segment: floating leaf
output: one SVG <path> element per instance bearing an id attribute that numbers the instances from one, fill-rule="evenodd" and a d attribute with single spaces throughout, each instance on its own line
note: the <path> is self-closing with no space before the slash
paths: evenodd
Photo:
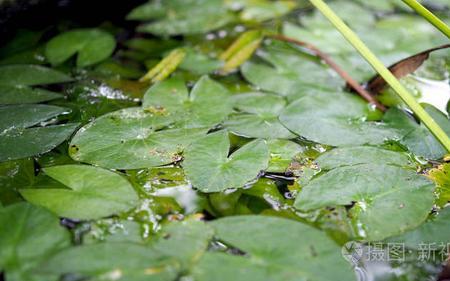
<path id="1" fill-rule="evenodd" d="M 408 114 L 397 109 L 390 109 L 384 117 L 384 121 L 389 124 L 389 126 L 394 128 L 401 132 L 402 137 L 399 141 L 407 147 L 412 152 L 416 155 L 424 157 L 428 159 L 438 159 L 443 157 L 447 152 L 443 146 L 439 142 L 423 124 L 419 124 L 410 116 Z M 425 109 L 430 115 L 441 127 L 447 134 L 450 134 L 450 122 L 447 116 L 434 107 L 429 105 L 424 105 Z"/>
<path id="2" fill-rule="evenodd" d="M 335 146 L 361 145 L 364 144 L 380 144 L 390 139 L 398 138 L 401 135 L 396 130 L 381 122 L 370 122 L 366 121 L 368 114 L 368 108 L 366 103 L 358 97 L 345 93 L 333 93 L 331 92 L 327 95 L 306 95 L 300 98 L 288 106 L 280 116 L 281 123 L 293 132 L 309 140 L 324 144 Z"/>
<path id="3" fill-rule="evenodd" d="M 420 250 L 421 245 L 434 245 L 438 247 L 441 245 L 447 245 L 450 241 L 450 235 L 449 231 L 450 223 L 450 208 L 445 208 L 432 217 L 426 222 L 415 229 L 411 231 L 407 232 L 400 236 L 390 238 L 389 242 L 395 242 L 404 244 L 407 248 L 413 249 Z"/>
<path id="4" fill-rule="evenodd" d="M 187 53 L 182 49 L 176 49 L 172 51 L 165 57 L 155 66 L 144 75 L 139 81 L 142 82 L 150 80 L 153 83 L 158 82 L 164 80 L 171 75 L 182 62 Z"/>
<path id="5" fill-rule="evenodd" d="M 362 146 L 358 147 L 353 147 L 337 148 L 322 154 L 315 160 L 321 169 L 326 170 L 330 170 L 338 167 L 347 166 L 351 166 L 361 164 L 367 164 L 367 163 L 383 165 L 383 164 L 390 165 L 394 165 L 402 167 L 410 166 L 414 166 L 414 164 L 407 154 L 368 146 Z"/>
<path id="6" fill-rule="evenodd" d="M 77 61 L 76 63 L 78 67 L 84 67 L 98 63 L 109 57 L 114 51 L 116 44 L 114 37 L 107 32 L 97 29 L 75 29 L 61 34 L 51 39 L 47 44 L 45 54 L 50 63 L 54 65 L 58 65 L 64 62 L 76 54 L 77 54 Z"/>
<path id="7" fill-rule="evenodd" d="M 217 238 L 222 242 L 245 253 L 244 255 L 233 255 L 222 252 L 207 252 L 201 259 L 194 271 L 195 280 L 201 281 L 212 280 L 219 281 L 234 280 L 239 281 L 244 280 L 248 281 L 259 280 L 283 280 L 287 281 L 310 280 L 324 281 L 335 280 L 357 280 L 349 264 L 341 257 L 341 248 L 323 233 L 316 229 L 298 222 L 280 218 L 259 216 L 237 216 L 220 219 L 209 224 L 215 229 Z"/>
<path id="8" fill-rule="evenodd" d="M 195 188 L 199 189 L 203 192 L 217 192 L 225 190 L 229 188 L 238 188 L 242 187 L 248 182 L 257 178 L 259 172 L 267 168 L 269 155 L 266 143 L 262 140 L 255 140 L 245 145 L 230 155 L 229 156 L 230 146 L 229 136 L 227 131 L 220 131 L 215 133 L 210 134 L 203 138 L 196 141 L 189 147 L 185 153 L 185 158 L 183 165 L 187 176 Z"/>
<path id="9" fill-rule="evenodd" d="M 56 188 L 23 189 L 20 191 L 23 197 L 28 201 L 34 204 L 42 206 L 63 217 L 78 219 L 96 219 L 112 215 L 118 212 L 127 210 L 135 206 L 138 198 L 131 185 L 125 178 L 113 172 L 96 167 L 81 165 L 65 165 L 61 166 L 56 166 L 43 169 L 46 175 L 59 182 L 67 188 Z"/>
<path id="10" fill-rule="evenodd" d="M 34 89 L 26 86 L 0 85 L 0 104 L 15 104 L 34 103 L 38 103 L 52 100 L 57 99 L 63 97 L 60 94 L 50 91 L 43 89 L 37 89 L 39 88 Z"/>
<path id="11" fill-rule="evenodd" d="M 285 96 L 295 93 L 303 86 L 307 86 L 308 89 L 317 87 L 317 81 L 327 81 L 326 87 L 330 89 L 338 88 L 343 84 L 341 80 L 334 77 L 328 72 L 326 67 L 319 64 L 317 60 L 294 49 L 285 45 L 281 45 L 273 44 L 273 46 L 267 46 L 265 49 L 258 52 L 259 57 L 269 64 L 252 62 L 252 61 L 246 63 L 241 67 L 241 71 L 246 80 L 263 90 L 279 94 Z"/>
<path id="12" fill-rule="evenodd" d="M 228 90 L 218 83 L 204 75 L 195 85 L 189 94 L 184 82 L 177 78 L 173 78 L 155 85 L 146 92 L 143 102 L 143 107 L 146 111 L 155 112 L 161 112 L 173 117 L 176 120 L 179 127 L 190 128 L 199 128 L 203 127 L 208 128 L 218 124 L 231 112 L 231 104 Z"/>
<path id="13" fill-rule="evenodd" d="M 153 19 L 157 21 L 143 25 L 137 29 L 141 32 L 147 32 L 159 35 L 199 34 L 217 29 L 235 20 L 234 15 L 226 9 L 223 0 L 168 0 L 160 3 L 150 2 L 134 9 L 128 16 L 128 19 L 139 20 L 148 20 Z"/>
<path id="14" fill-rule="evenodd" d="M 61 107 L 46 105 L 13 105 L 9 106 L 0 107 L 0 161 L 19 159 L 28 157 L 47 152 L 60 144 L 69 137 L 79 124 L 72 123 L 63 125 L 56 125 L 44 127 L 30 127 L 62 114 L 67 114 L 69 110 Z"/>
<path id="15" fill-rule="evenodd" d="M 286 100 L 282 97 L 270 94 L 256 93 L 248 93 L 239 95 L 233 96 L 234 107 L 239 111 L 239 113 L 231 115 L 224 125 L 226 128 L 235 134 L 246 137 L 253 138 L 257 138 L 274 139 L 278 138 L 283 139 L 289 139 L 297 137 L 283 126 L 278 119 L 279 114 L 283 111 L 286 105 Z"/>
<path id="16" fill-rule="evenodd" d="M 117 169 L 136 169 L 164 165 L 181 160 L 180 154 L 185 146 L 205 134 L 207 130 L 203 129 L 177 129 L 161 130 L 172 123 L 171 119 L 159 114 L 155 114 L 145 111 L 140 108 L 128 108 L 104 115 L 79 130 L 70 142 L 70 156 L 77 161 L 85 162 L 108 168 Z"/>
<path id="17" fill-rule="evenodd" d="M 0 232 L 0 270 L 5 271 L 7 280 L 17 281 L 24 280 L 33 280 L 34 275 L 31 271 L 52 254 L 70 245 L 70 235 L 68 231 L 59 225 L 59 219 L 55 216 L 46 210 L 27 203 L 19 203 L 4 208 L 0 208 L 0 225 L 2 225 Z"/>
<path id="18" fill-rule="evenodd" d="M 359 233 L 364 238 L 372 241 L 381 240 L 387 237 L 400 234 L 421 224 L 427 217 L 433 205 L 434 199 L 434 185 L 422 175 L 417 175 L 414 170 L 408 170 L 400 167 L 383 164 L 359 164 L 357 165 L 340 167 L 313 178 L 302 190 L 296 199 L 295 206 L 304 211 L 312 210 L 329 206 L 350 205 L 355 202 L 351 212 L 353 218 L 355 218 Z"/>
<path id="19" fill-rule="evenodd" d="M 285 0 L 281 1 L 259 0 L 225 0 L 230 9 L 237 10 L 241 10 L 240 15 L 240 19 L 245 22 L 261 22 L 269 19 L 276 18 L 282 16 L 286 14 L 298 6 L 296 1 Z"/>
<path id="20" fill-rule="evenodd" d="M 35 169 L 34 165 L 33 160 L 29 159 L 20 159 L 22 160 L 9 161 L 0 163 L 0 203 L 3 203 L 5 206 L 14 203 L 22 201 L 20 194 L 18 193 L 18 189 L 23 187 L 32 185 L 34 178 Z"/>
<path id="21" fill-rule="evenodd" d="M 166 281 L 176 280 L 182 274 L 200 257 L 206 249 L 213 233 L 211 229 L 205 223 L 197 221 L 185 221 L 181 222 L 173 222 L 163 228 L 160 237 L 150 246 L 133 243 L 113 243 L 109 242 L 70 248 L 57 254 L 41 267 L 40 271 L 55 274 L 66 274 L 70 273 L 99 280 L 106 278 L 117 280 L 135 281 L 150 280 Z"/>
<path id="22" fill-rule="evenodd" d="M 68 82 L 73 81 L 72 78 L 63 73 L 46 67 L 34 65 L 8 65 L 6 66 L 0 66 L 0 85 L 5 85 L 16 86 L 20 85 L 25 86 L 31 86 L 52 84 Z"/>
<path id="23" fill-rule="evenodd" d="M 294 156 L 304 151 L 305 149 L 304 147 L 292 141 L 280 139 L 274 139 L 268 141 L 268 145 L 270 154 L 269 168 L 266 170 L 269 172 L 273 172 L 284 173 L 287 169 L 293 160 Z"/>

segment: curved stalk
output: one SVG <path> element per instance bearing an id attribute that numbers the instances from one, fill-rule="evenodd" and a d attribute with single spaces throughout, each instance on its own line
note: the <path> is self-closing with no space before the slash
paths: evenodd
<path id="1" fill-rule="evenodd" d="M 406 89 L 399 81 L 384 65 L 361 40 L 334 12 L 323 0 L 309 0 L 336 28 L 346 39 L 364 58 L 385 80 L 394 90 L 406 104 L 439 141 L 444 146 L 446 150 L 450 152 L 450 139 L 442 129 L 428 113 L 424 109 Z"/>
<path id="2" fill-rule="evenodd" d="M 423 17 L 438 29 L 449 38 L 450 38 L 450 27 L 430 11 L 418 2 L 419 1 L 413 0 L 402 0 L 402 1 Z"/>

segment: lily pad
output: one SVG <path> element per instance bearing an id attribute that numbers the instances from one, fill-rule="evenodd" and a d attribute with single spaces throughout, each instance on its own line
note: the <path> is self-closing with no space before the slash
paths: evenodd
<path id="1" fill-rule="evenodd" d="M 297 137 L 288 130 L 279 122 L 278 117 L 286 105 L 286 100 L 282 97 L 274 95 L 259 93 L 249 93 L 233 96 L 234 107 L 240 112 L 230 116 L 224 125 L 228 130 L 237 135 L 252 138 L 277 139 L 291 139 Z"/>
<path id="2" fill-rule="evenodd" d="M 436 192 L 438 195 L 437 204 L 440 206 L 445 206 L 450 200 L 450 163 L 446 163 L 442 165 L 429 171 L 429 178 L 435 182 L 437 186 L 437 188 Z"/>
<path id="3" fill-rule="evenodd" d="M 356 280 L 355 274 L 348 263 L 342 257 L 340 247 L 336 244 L 322 232 L 299 222 L 274 217 L 254 216 L 239 216 L 220 219 L 211 223 L 219 240 L 233 248 L 239 249 L 245 255 L 233 255 L 221 252 L 207 252 L 201 259 L 194 271 L 195 280 L 202 281 L 210 280 L 221 281 L 235 280 L 239 281 L 268 280 L 272 281 L 279 280 L 291 281 L 308 280 Z"/>
<path id="4" fill-rule="evenodd" d="M 292 141 L 280 139 L 274 139 L 268 141 L 268 145 L 270 154 L 269 168 L 266 170 L 269 172 L 284 173 L 287 169 L 293 160 L 294 156 L 300 153 L 305 151 L 304 147 Z"/>
<path id="5" fill-rule="evenodd" d="M 108 58 L 114 51 L 116 44 L 114 37 L 110 34 L 99 29 L 75 29 L 61 34 L 51 39 L 46 46 L 45 54 L 50 63 L 54 65 L 58 65 L 64 62 L 76 54 L 77 54 L 77 67 L 84 67 L 98 63 Z"/>
<path id="6" fill-rule="evenodd" d="M 0 66 L 0 85 L 4 85 L 17 86 L 17 85 L 28 86 L 44 85 L 60 83 L 69 82 L 74 80 L 71 77 L 63 73 L 53 69 L 41 66 L 35 65 L 8 65 L 4 66 Z"/>
<path id="7" fill-rule="evenodd" d="M 280 120 L 282 124 L 295 133 L 309 140 L 323 144 L 334 146 L 342 146 L 372 144 L 381 144 L 388 140 L 400 137 L 400 133 L 386 124 L 381 122 L 370 122 L 366 121 L 368 114 L 368 107 L 366 103 L 358 97 L 345 93 L 331 93 L 330 91 L 329 95 L 319 95 L 317 96 L 305 95 L 289 105 L 280 116 Z"/>
<path id="8" fill-rule="evenodd" d="M 314 88 L 320 80 L 330 89 L 342 87 L 342 81 L 333 76 L 328 70 L 326 66 L 319 64 L 319 61 L 292 48 L 281 45 L 274 44 L 274 46 L 267 46 L 264 50 L 260 50 L 257 54 L 265 63 L 254 62 L 252 61 L 246 63 L 241 67 L 241 71 L 246 80 L 265 91 L 276 93 L 285 96 L 287 96 L 298 91 L 299 87 L 306 86 Z"/>
<path id="9" fill-rule="evenodd" d="M 166 281 L 175 280 L 195 263 L 202 255 L 206 249 L 213 233 L 211 228 L 203 222 L 195 221 L 186 221 L 182 222 L 174 222 L 163 228 L 160 237 L 151 245 L 142 245 L 135 243 L 113 243 L 109 242 L 70 248 L 57 254 L 42 266 L 40 272 L 56 274 L 66 274 L 70 273 L 99 280 L 106 277 L 116 280 L 136 281 L 151 280 Z"/>
<path id="10" fill-rule="evenodd" d="M 128 19 L 137 20 L 148 20 L 152 19 L 157 21 L 141 26 L 137 29 L 141 32 L 147 32 L 159 35 L 199 34 L 214 30 L 234 21 L 236 17 L 226 7 L 223 0 L 169 0 L 162 2 L 150 2 L 134 9 L 128 16 Z"/>
<path id="11" fill-rule="evenodd" d="M 157 113 L 153 114 L 145 111 L 140 108 L 128 108 L 104 115 L 79 130 L 70 142 L 70 156 L 75 160 L 114 169 L 136 169 L 164 165 L 181 160 L 181 153 L 184 147 L 205 134 L 207 130 L 203 129 L 173 129 L 161 130 L 173 123 L 172 120 Z"/>
<path id="12" fill-rule="evenodd" d="M 416 174 L 415 170 L 410 170 L 395 166 L 383 164 L 359 164 L 357 165 L 340 167 L 319 175 L 311 180 L 302 190 L 295 201 L 295 207 L 305 211 L 331 206 L 349 206 L 354 204 L 351 210 L 352 216 L 357 222 L 359 234 L 364 238 L 371 241 L 380 240 L 390 236 L 397 235 L 414 228 L 424 222 L 432 208 L 434 200 L 434 185 L 424 176 Z"/>
<path id="13" fill-rule="evenodd" d="M 424 157 L 428 159 L 438 159 L 443 157 L 447 152 L 443 146 L 439 142 L 423 124 L 419 124 L 412 118 L 400 110 L 396 109 L 391 109 L 386 114 L 384 118 L 385 122 L 391 126 L 402 132 L 403 137 L 399 141 L 407 147 L 412 152 L 418 156 Z M 447 116 L 446 116 L 433 106 L 429 105 L 425 105 L 424 108 L 449 136 L 450 132 L 450 121 Z"/>
<path id="14" fill-rule="evenodd" d="M 34 204 L 42 206 L 61 216 L 76 219 L 96 219 L 112 215 L 118 212 L 128 210 L 136 205 L 138 198 L 131 185 L 125 178 L 113 172 L 96 167 L 81 165 L 65 165 L 61 166 L 56 166 L 43 169 L 46 175 L 59 182 L 65 186 L 65 188 L 56 188 L 22 189 L 20 192 L 25 199 Z"/>
<path id="15" fill-rule="evenodd" d="M 203 76 L 195 85 L 189 94 L 184 82 L 180 79 L 174 78 L 159 83 L 150 88 L 144 96 L 143 107 L 146 111 L 155 112 L 160 112 L 163 114 L 168 115 L 175 119 L 177 123 L 177 127 L 188 128 L 208 128 L 218 124 L 232 111 L 229 91 L 224 87 L 206 76 Z"/>
<path id="16" fill-rule="evenodd" d="M 70 245 L 70 233 L 64 228 L 59 225 L 59 219 L 45 209 L 37 207 L 27 203 L 18 203 L 4 208 L 0 208 L 0 225 L 2 225 L 0 232 L 0 270 L 5 271 L 7 280 L 32 280 L 33 273 L 31 271 L 37 267 L 40 262 L 42 262 L 54 253 Z"/>
<path id="17" fill-rule="evenodd" d="M 415 229 L 404 234 L 403 235 L 392 238 L 388 240 L 394 242 L 403 243 L 407 247 L 411 249 L 420 249 L 421 245 L 434 245 L 438 247 L 440 244 L 447 245 L 450 241 L 450 235 L 449 231 L 450 227 L 450 208 L 445 208 L 426 222 Z"/>
<path id="18" fill-rule="evenodd" d="M 406 153 L 391 151 L 375 147 L 365 146 L 361 146 L 359 147 L 351 147 L 337 148 L 327 152 L 319 156 L 316 161 L 320 168 L 324 170 L 330 170 L 338 167 L 347 166 L 351 166 L 361 164 L 375 164 L 384 165 L 382 164 L 391 165 L 396 165 L 401 167 L 414 166 L 414 163 Z"/>
<path id="19" fill-rule="evenodd" d="M 17 104 L 34 103 L 38 103 L 52 100 L 64 97 L 62 95 L 54 92 L 43 89 L 36 88 L 34 89 L 26 86 L 0 85 L 0 104 Z"/>
<path id="20" fill-rule="evenodd" d="M 186 150 L 183 165 L 187 176 L 195 188 L 203 192 L 217 192 L 225 190 L 229 188 L 241 188 L 248 182 L 257 178 L 258 174 L 268 166 L 269 154 L 267 144 L 262 140 L 256 140 L 249 143 L 234 152 L 230 155 L 230 141 L 227 131 L 218 131 L 196 141 Z"/>
<path id="21" fill-rule="evenodd" d="M 28 157 L 47 152 L 60 144 L 69 137 L 79 124 L 72 123 L 61 125 L 55 125 L 43 127 L 31 127 L 62 114 L 67 114 L 70 110 L 65 108 L 47 105 L 11 105 L 9 106 L 0 107 L 0 161 L 19 159 Z"/>

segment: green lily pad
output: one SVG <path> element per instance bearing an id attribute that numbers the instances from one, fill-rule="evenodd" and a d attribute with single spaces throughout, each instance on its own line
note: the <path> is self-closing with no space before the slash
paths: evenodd
<path id="1" fill-rule="evenodd" d="M 190 128 L 194 128 L 211 127 L 221 122 L 232 111 L 228 90 L 218 83 L 204 75 L 195 85 L 189 94 L 184 82 L 176 77 L 157 84 L 149 89 L 144 96 L 143 107 L 146 111 L 155 112 L 160 112 L 177 120 L 177 127 Z"/>
<path id="2" fill-rule="evenodd" d="M 370 241 L 381 240 L 390 236 L 397 235 L 414 228 L 424 222 L 432 208 L 434 200 L 434 186 L 426 177 L 416 174 L 415 170 L 408 170 L 400 167 L 383 164 L 359 164 L 357 165 L 340 167 L 319 175 L 311 180 L 302 190 L 295 201 L 295 207 L 307 211 L 329 206 L 350 205 L 355 202 L 351 210 L 352 216 L 357 222 L 359 234 Z"/>
<path id="3" fill-rule="evenodd" d="M 148 20 L 152 19 L 156 21 L 143 25 L 137 29 L 141 32 L 147 32 L 159 35 L 199 34 L 214 30 L 234 21 L 235 17 L 226 7 L 223 0 L 170 0 L 159 3 L 150 2 L 134 9 L 128 16 L 128 19 L 135 20 Z"/>
<path id="4" fill-rule="evenodd" d="M 411 249 L 420 249 L 421 245 L 434 245 L 438 248 L 440 244 L 447 245 L 450 241 L 450 235 L 449 231 L 450 227 L 450 208 L 445 208 L 426 222 L 415 229 L 404 234 L 399 236 L 390 238 L 389 241 L 395 242 L 402 243 L 407 247 Z"/>
<path id="5" fill-rule="evenodd" d="M 263 51 L 259 51 L 258 56 L 266 63 L 248 62 L 241 67 L 241 71 L 246 80 L 265 91 L 276 93 L 285 96 L 287 96 L 298 91 L 299 87 L 304 86 L 308 86 L 308 88 L 313 88 L 317 85 L 317 81 L 327 81 L 327 88 L 333 89 L 342 87 L 342 81 L 331 75 L 327 68 L 316 60 L 294 49 L 274 44 L 274 46 L 269 46 Z"/>
<path id="6" fill-rule="evenodd" d="M 207 130 L 203 129 L 175 129 L 161 130 L 172 123 L 172 119 L 160 115 L 147 112 L 139 108 L 128 108 L 104 115 L 79 130 L 72 139 L 70 145 L 70 156 L 75 160 L 113 169 L 136 169 L 164 165 L 181 160 L 180 154 L 185 146 L 205 134 Z"/>
<path id="7" fill-rule="evenodd" d="M 61 83 L 73 81 L 73 79 L 67 75 L 63 73 L 53 69 L 41 66 L 35 65 L 8 65 L 6 66 L 0 66 L 0 85 L 7 85 L 14 86 L 18 85 L 27 86 L 45 85 L 52 84 Z"/>
<path id="8" fill-rule="evenodd" d="M 33 65 L 9 65 L 5 66 L 0 66 L 0 104 L 12 104 L 37 103 L 51 100 L 61 98 L 62 95 L 48 90 L 36 88 L 31 88 L 30 86 L 44 85 L 51 84 L 69 82 L 73 80 L 72 78 L 61 72 L 41 66 Z"/>
<path id="9" fill-rule="evenodd" d="M 412 152 L 418 156 L 424 157 L 428 159 L 438 159 L 443 157 L 447 152 L 443 146 L 439 142 L 423 124 L 417 124 L 417 122 L 405 113 L 397 109 L 391 109 L 386 114 L 384 118 L 385 122 L 391 126 L 402 132 L 403 137 L 399 141 L 407 147 Z M 424 108 L 449 136 L 450 134 L 450 121 L 447 116 L 446 116 L 433 106 L 429 105 L 425 105 Z"/>
<path id="10" fill-rule="evenodd" d="M 252 138 L 277 139 L 291 139 L 297 137 L 288 130 L 279 122 L 278 117 L 286 105 L 286 100 L 282 97 L 274 95 L 259 93 L 249 93 L 233 96 L 234 107 L 240 112 L 230 116 L 224 125 L 228 130 L 237 135 Z"/>
<path id="11" fill-rule="evenodd" d="M 70 235 L 68 231 L 59 225 L 59 219 L 45 209 L 37 207 L 27 203 L 18 203 L 4 208 L 0 208 L 0 225 L 2 225 L 0 232 L 0 270 L 5 271 L 7 280 L 32 280 L 33 273 L 31 271 L 52 254 L 70 245 Z"/>
<path id="12" fill-rule="evenodd" d="M 396 152 L 374 147 L 366 146 L 362 146 L 358 147 L 351 147 L 337 148 L 327 152 L 319 156 L 316 161 L 320 168 L 324 170 L 330 170 L 338 167 L 347 166 L 351 166 L 361 164 L 369 164 L 367 163 L 383 165 L 383 164 L 390 165 L 396 165 L 401 167 L 414 166 L 414 163 L 406 153 Z"/>
<path id="13" fill-rule="evenodd" d="M 60 144 L 69 137 L 79 124 L 72 123 L 61 125 L 55 125 L 43 127 L 32 127 L 48 120 L 62 114 L 67 114 L 70 110 L 65 108 L 47 105 L 28 105 L 13 105 L 0 107 L 0 161 L 12 160 L 24 158 L 47 152 Z"/>
<path id="14" fill-rule="evenodd" d="M 198 260 L 206 249 L 213 233 L 211 228 L 203 222 L 195 221 L 185 221 L 181 222 L 174 222 L 164 227 L 159 238 L 150 245 L 142 245 L 135 243 L 113 243 L 109 242 L 70 248 L 55 255 L 41 267 L 40 272 L 56 274 L 66 274 L 70 273 L 99 280 L 106 277 L 116 280 L 137 281 L 149 280 L 154 281 L 167 281 L 176 280 Z"/>
<path id="15" fill-rule="evenodd" d="M 429 171 L 429 178 L 435 182 L 437 186 L 436 193 L 438 194 L 438 198 L 436 203 L 440 206 L 445 206 L 450 200 L 450 163 L 446 163 L 436 168 Z"/>
<path id="16" fill-rule="evenodd" d="M 78 219 L 96 219 L 112 215 L 118 212 L 128 210 L 136 205 L 138 198 L 131 185 L 125 178 L 113 172 L 96 167 L 81 165 L 64 165 L 62 166 L 56 166 L 43 169 L 45 174 L 64 185 L 67 188 L 47 188 L 43 187 L 38 189 L 22 189 L 20 192 L 25 199 L 34 204 L 42 206 L 63 217 Z"/>
<path id="17" fill-rule="evenodd" d="M 58 65 L 64 62 L 76 54 L 77 54 L 77 67 L 84 67 L 98 63 L 108 58 L 114 51 L 116 44 L 114 37 L 110 34 L 99 29 L 75 29 L 61 34 L 51 39 L 46 45 L 45 54 L 49 62 L 54 65 Z"/>
<path id="18" fill-rule="evenodd" d="M 217 238 L 224 243 L 245 253 L 244 255 L 233 255 L 222 252 L 207 252 L 201 259 L 194 271 L 195 280 L 202 281 L 210 280 L 221 281 L 235 280 L 239 281 L 268 280 L 272 281 L 279 280 L 291 281 L 308 280 L 326 281 L 331 280 L 357 280 L 350 265 L 342 257 L 340 247 L 336 244 L 322 232 L 314 228 L 298 222 L 280 218 L 259 216 L 238 216 L 219 219 L 209 224 L 215 229 Z"/>
<path id="19" fill-rule="evenodd" d="M 29 159 L 19 159 L 21 160 L 9 161 L 0 163 L 0 203 L 3 203 L 4 206 L 8 205 L 22 201 L 20 194 L 18 193 L 18 189 L 24 186 L 30 186 L 34 182 L 35 174 L 35 169 L 33 160 Z"/>
<path id="20" fill-rule="evenodd" d="M 234 152 L 230 155 L 230 141 L 227 131 L 220 131 L 209 135 L 194 142 L 185 152 L 185 159 L 183 162 L 183 168 L 185 169 L 186 175 L 193 185 L 196 188 L 203 192 L 217 192 L 225 190 L 229 188 L 240 188 L 250 181 L 256 179 L 260 172 L 268 167 L 269 154 L 267 144 L 262 140 L 256 140 L 249 143 Z"/>
<path id="21" fill-rule="evenodd" d="M 386 124 L 381 122 L 369 122 L 365 121 L 368 115 L 368 106 L 361 98 L 345 93 L 330 93 L 327 95 L 322 95 L 314 96 L 308 95 L 301 97 L 297 100 L 289 105 L 280 116 L 280 120 L 282 124 L 295 133 L 309 140 L 323 144 L 334 146 L 342 146 L 372 144 L 381 144 L 387 140 L 399 138 L 400 136 L 399 132 Z"/>

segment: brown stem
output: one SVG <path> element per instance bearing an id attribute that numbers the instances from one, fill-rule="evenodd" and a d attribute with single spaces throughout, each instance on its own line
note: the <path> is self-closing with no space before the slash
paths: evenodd
<path id="1" fill-rule="evenodd" d="M 315 55 L 325 62 L 328 65 L 339 75 L 346 81 L 348 85 L 352 88 L 362 97 L 370 103 L 376 106 L 380 110 L 384 112 L 386 109 L 386 107 L 380 103 L 366 90 L 354 79 L 344 70 L 339 66 L 326 54 L 313 45 L 312 44 L 281 35 L 270 35 L 269 37 L 277 40 L 286 42 L 294 44 L 305 48 L 311 51 Z"/>

